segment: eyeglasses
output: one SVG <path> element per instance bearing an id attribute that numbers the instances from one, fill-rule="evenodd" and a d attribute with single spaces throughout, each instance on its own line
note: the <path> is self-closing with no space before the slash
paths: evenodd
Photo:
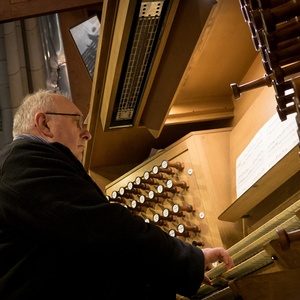
<path id="1" fill-rule="evenodd" d="M 61 113 L 53 112 L 47 112 L 44 114 L 51 115 L 58 115 L 67 116 L 78 117 L 77 124 L 78 128 L 83 129 L 84 125 L 84 117 L 82 115 L 78 114 Z"/>

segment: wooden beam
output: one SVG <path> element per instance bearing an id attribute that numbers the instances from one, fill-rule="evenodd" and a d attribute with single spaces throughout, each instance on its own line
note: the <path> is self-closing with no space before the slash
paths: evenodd
<path id="1" fill-rule="evenodd" d="M 95 67 L 94 76 L 92 84 L 91 98 L 90 107 L 90 114 L 88 128 L 94 138 L 88 142 L 85 153 L 84 160 L 84 165 L 86 169 L 90 169 L 91 165 L 92 154 L 94 151 L 94 147 L 96 140 L 96 135 L 98 140 L 100 135 L 104 135 L 103 131 L 99 117 L 99 110 L 103 96 L 103 87 L 107 70 L 107 58 L 109 54 L 113 32 L 115 20 L 116 8 L 118 6 L 119 0 L 104 0 L 101 18 L 101 22 L 97 53 Z M 100 125 L 98 129 L 96 128 Z M 102 64 L 99 62 L 102 61 Z"/>
<path id="2" fill-rule="evenodd" d="M 232 222 L 236 222 L 244 216 L 247 216 L 252 209 L 253 209 L 259 204 L 268 196 L 293 176 L 297 174 L 300 174 L 298 161 L 299 157 L 298 151 L 298 146 L 295 146 L 292 150 L 266 173 L 254 184 L 243 194 L 237 199 L 219 216 L 219 220 L 224 221 Z"/>
<path id="3" fill-rule="evenodd" d="M 103 2 L 102 0 L 75 0 L 77 1 L 69 0 L 63 0 L 65 1 L 57 0 L 52 0 L 50 1 L 46 0 L 0 0 L 0 22 L 6 22 L 19 19 L 27 18 L 64 11 L 82 7 L 86 7 L 92 5 L 99 4 Z"/>

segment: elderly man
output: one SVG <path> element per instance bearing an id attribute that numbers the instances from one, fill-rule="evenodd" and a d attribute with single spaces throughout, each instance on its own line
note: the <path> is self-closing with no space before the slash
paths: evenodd
<path id="1" fill-rule="evenodd" d="M 200 249 L 190 244 L 169 236 L 158 227 L 144 222 L 142 218 L 134 215 L 122 205 L 109 203 L 103 193 L 86 172 L 81 164 L 85 143 L 92 137 L 84 124 L 81 111 L 66 96 L 48 91 L 41 90 L 26 97 L 15 115 L 13 129 L 14 141 L 2 150 L 0 156 L 0 299 L 41 300 L 52 299 L 134 299 L 139 300 L 148 299 L 175 299 L 177 293 L 186 296 L 194 295 L 203 281 L 209 283 L 209 279 L 205 275 L 205 269 L 208 264 L 218 260 L 223 261 L 228 269 L 234 265 L 226 250 L 219 248 Z"/>

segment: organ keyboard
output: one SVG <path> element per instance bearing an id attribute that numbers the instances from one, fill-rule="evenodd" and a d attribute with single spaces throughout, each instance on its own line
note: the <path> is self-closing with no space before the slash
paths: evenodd
<path id="1" fill-rule="evenodd" d="M 290 232 L 300 228 L 300 199 L 267 222 L 237 243 L 228 249 L 228 250 L 234 261 L 236 266 L 226 272 L 223 262 L 205 273 L 212 279 L 212 286 L 204 285 L 201 286 L 196 295 L 195 299 L 222 299 L 217 297 L 223 297 L 225 292 L 228 296 L 229 291 L 228 285 L 232 281 L 242 278 L 259 270 L 262 270 L 264 267 L 276 264 L 277 258 L 266 247 L 267 243 L 278 238 L 276 230 L 283 229 L 287 232 Z M 228 299 L 234 299 L 239 295 L 235 295 L 231 292 L 231 298 L 225 298 Z M 220 290 L 220 289 L 226 289 L 223 294 Z"/>

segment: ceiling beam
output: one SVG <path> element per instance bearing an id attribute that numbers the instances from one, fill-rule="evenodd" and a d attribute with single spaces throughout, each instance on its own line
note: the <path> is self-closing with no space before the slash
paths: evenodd
<path id="1" fill-rule="evenodd" d="M 55 13 L 82 7 L 86 7 L 90 5 L 98 5 L 102 3 L 102 0 L 63 0 L 65 1 L 57 0 L 4 0 L 0 0 L 0 22 L 6 22 L 19 19 L 34 17 L 40 15 Z"/>

